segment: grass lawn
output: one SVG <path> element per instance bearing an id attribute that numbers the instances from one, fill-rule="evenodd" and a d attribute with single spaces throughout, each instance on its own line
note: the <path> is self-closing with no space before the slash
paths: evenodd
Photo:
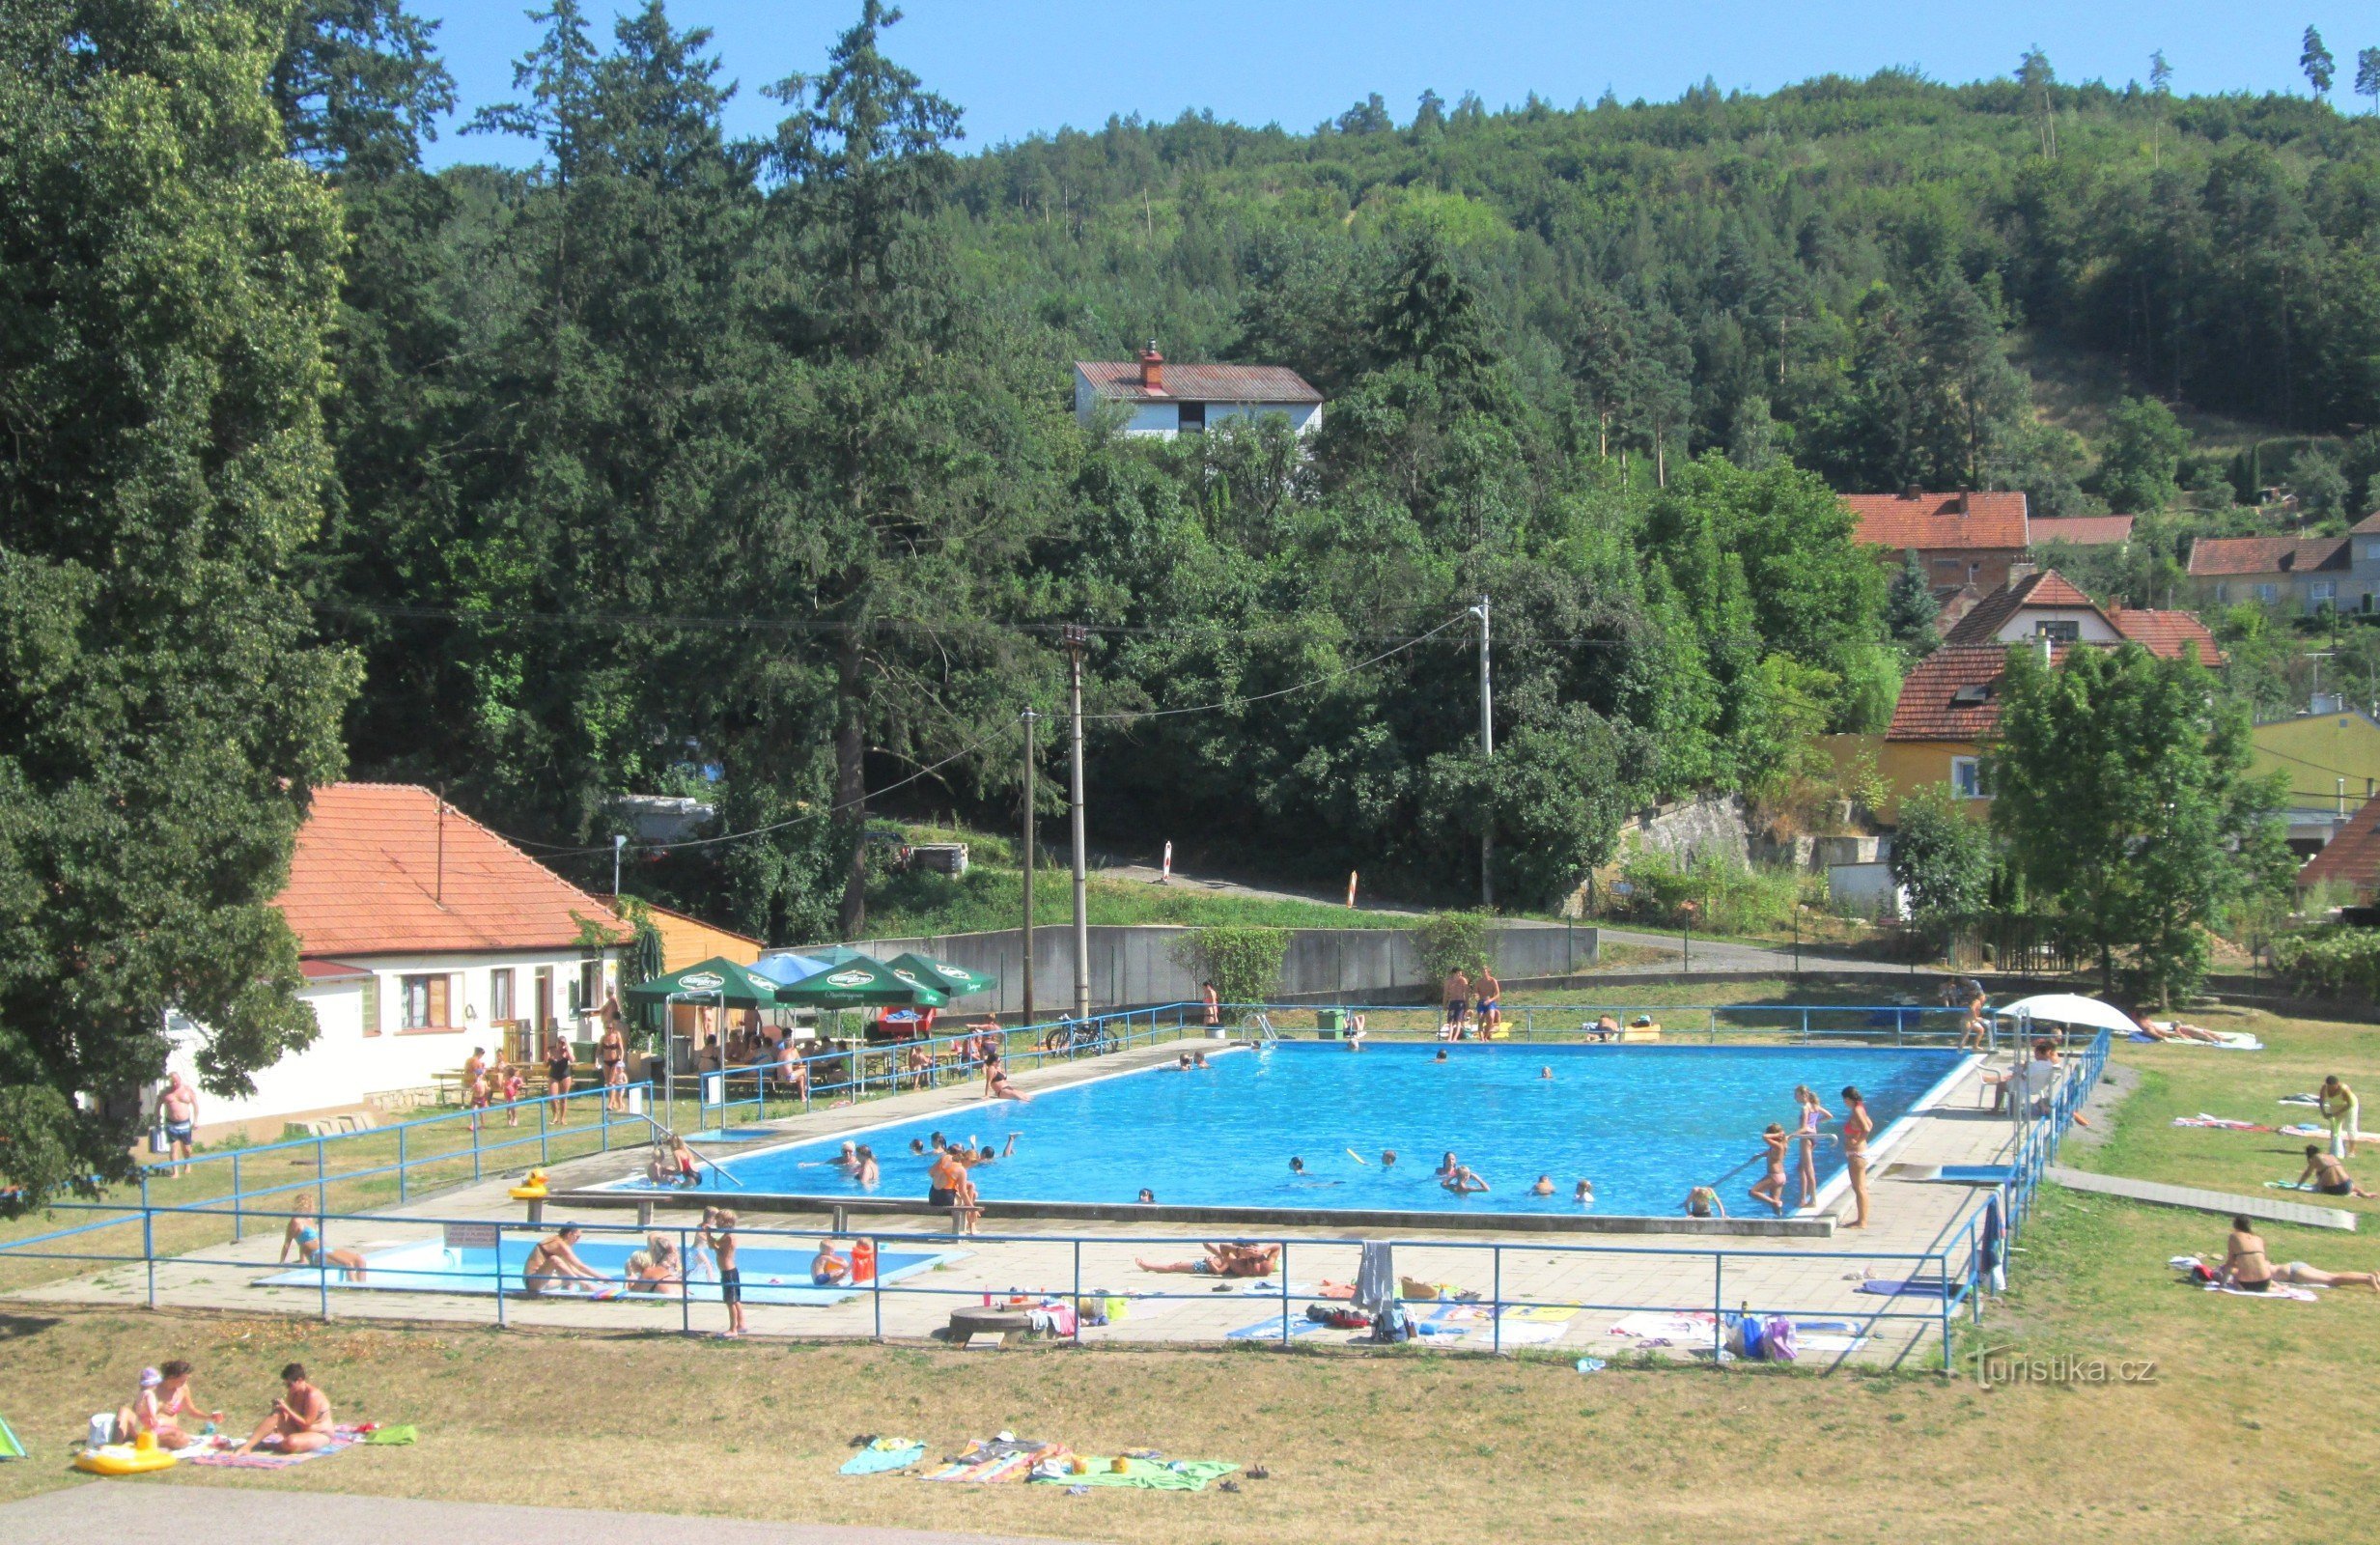
<path id="1" fill-rule="evenodd" d="M 2171 1286 L 2168 1255 L 2221 1248 L 2221 1220 L 2050 1190 L 2014 1261 L 2013 1292 L 1987 1316 L 1982 1341 L 2027 1356 L 2153 1362 L 2152 1382 L 1982 1388 L 1971 1377 L 1619 1367 L 1582 1378 L 1566 1362 L 1319 1351 L 955 1350 L 760 1344 L 416 1330 L 20 1306 L 0 1320 L 0 1409 L 36 1449 L 32 1462 L 0 1467 L 0 1498 L 68 1483 L 63 1447 L 91 1412 L 126 1399 L 142 1363 L 191 1357 L 207 1399 L 252 1415 L 283 1360 L 305 1360 L 347 1416 L 420 1423 L 418 1447 L 355 1451 L 275 1475 L 182 1471 L 152 1484 L 240 1484 L 1169 1542 L 1580 1540 L 2138 1539 L 2359 1537 L 2375 1473 L 2361 1445 L 2380 1415 L 2380 1296 L 2340 1291 L 2313 1304 L 2255 1301 Z M 2380 1090 L 2372 1030 L 2250 1016 L 2273 1050 L 2251 1054 L 2124 1046 L 2117 1057 L 2143 1075 L 2112 1141 L 2067 1163 L 2246 1191 L 2294 1166 L 2273 1137 L 2170 1128 L 2175 1112 L 2289 1119 L 2272 1101 L 2334 1071 Z M 1179 1456 L 1263 1462 L 1274 1475 L 1235 1494 L 1099 1493 L 1078 1500 L 1046 1487 L 966 1488 L 833 1475 L 854 1432 L 913 1433 L 937 1455 L 1001 1427 L 1097 1452 L 1148 1444 Z M 2273 1253 L 2334 1269 L 2380 1269 L 2380 1238 L 2271 1227 Z"/>

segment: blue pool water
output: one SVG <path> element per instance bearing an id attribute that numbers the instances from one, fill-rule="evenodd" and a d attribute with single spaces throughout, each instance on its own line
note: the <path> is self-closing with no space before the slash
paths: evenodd
<path id="1" fill-rule="evenodd" d="M 1960 1064 L 1960 1053 L 1935 1049 L 1453 1044 L 1440 1064 L 1434 1044 L 1374 1044 L 1358 1054 L 1327 1043 L 1284 1043 L 1272 1049 L 1215 1053 L 1208 1069 L 1180 1073 L 1170 1064 L 1046 1092 L 1023 1106 L 1004 1101 L 852 1134 L 878 1153 L 884 1194 L 925 1196 L 927 1161 L 908 1147 L 933 1131 L 999 1147 L 1018 1133 L 1016 1156 L 976 1169 L 974 1181 L 986 1200 L 1132 1202 L 1145 1186 L 1161 1204 L 1310 1209 L 1571 1213 L 1574 1182 L 1591 1179 L 1599 1215 L 1675 1213 L 1691 1184 L 1719 1182 L 1730 1214 L 1755 1209 L 1745 1193 L 1759 1177 L 1759 1131 L 1771 1121 L 1793 1127 L 1795 1084 L 1807 1083 L 1839 1117 L 1845 1084 L 1861 1087 L 1881 1130 L 1905 1113 Z M 761 1150 L 723 1161 L 735 1184 L 705 1173 L 704 1191 L 860 1195 L 857 1187 L 830 1165 L 839 1138 Z M 1490 1194 L 1457 1197 L 1440 1187 L 1432 1172 L 1449 1148 L 1492 1185 Z M 1818 1146 L 1821 1186 L 1841 1167 L 1837 1145 Z M 1552 1198 L 1528 1194 L 1540 1173 L 1558 1189 Z M 1292 1155 L 1304 1159 L 1305 1179 L 1288 1171 Z M 1393 1168 L 1380 1163 L 1384 1148 L 1397 1152 Z"/>
<path id="2" fill-rule="evenodd" d="M 432 1241 L 366 1250 L 367 1273 L 363 1282 L 343 1281 L 334 1268 L 330 1274 L 330 1287 L 488 1295 L 493 1292 L 496 1250 L 482 1247 L 448 1248 Z M 866 1290 L 836 1286 L 813 1287 L 808 1269 L 815 1248 L 761 1248 L 742 1239 L 737 1259 L 747 1303 L 828 1306 Z M 627 1257 L 642 1244 L 631 1236 L 609 1239 L 581 1238 L 575 1251 L 590 1268 L 617 1278 L 625 1272 Z M 959 1257 L 953 1253 L 886 1251 L 880 1256 L 880 1275 L 889 1282 Z M 519 1292 L 524 1263 L 538 1237 L 524 1234 L 502 1239 L 503 1280 L 507 1292 Z M 262 1278 L 256 1285 L 318 1287 L 321 1274 L 311 1267 Z M 699 1277 L 689 1286 L 695 1302 L 719 1302 L 718 1283 Z M 628 1297 L 676 1303 L 675 1290 Z"/>

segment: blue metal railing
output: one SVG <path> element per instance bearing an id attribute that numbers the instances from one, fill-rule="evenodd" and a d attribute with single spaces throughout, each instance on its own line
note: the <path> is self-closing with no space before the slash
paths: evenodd
<path id="1" fill-rule="evenodd" d="M 1738 1316 L 1842 1320 L 1865 1337 L 1882 1325 L 1922 1321 L 1935 1336 L 1944 1372 L 1952 1367 L 1953 1321 L 1962 1306 L 1979 1315 L 1971 1226 L 1952 1225 L 1934 1249 L 1918 1251 L 1842 1251 L 1415 1238 L 1386 1241 L 1393 1250 L 1450 1251 L 1487 1260 L 1486 1292 L 1452 1302 L 1485 1310 L 1485 1351 L 1503 1352 L 1506 1309 L 1553 1309 L 1582 1312 L 1708 1315 L 1712 1356 L 1725 1350 L 1727 1331 Z M 503 1263 L 507 1238 L 552 1236 L 563 1225 L 364 1213 L 321 1220 L 320 1264 L 299 1267 L 201 1252 L 158 1256 L 152 1224 L 157 1218 L 227 1216 L 222 1207 L 61 1203 L 65 1207 L 120 1215 L 0 1247 L 0 1257 L 147 1264 L 149 1307 L 160 1306 L 157 1265 L 271 1270 L 274 1276 L 312 1273 L 322 1320 L 333 1318 L 330 1290 L 347 1272 L 328 1260 L 332 1228 L 363 1224 L 469 1230 L 492 1242 L 486 1266 L 466 1268 L 459 1256 L 433 1269 L 369 1265 L 371 1278 L 434 1279 L 460 1293 L 490 1296 L 496 1325 L 509 1323 L 509 1302 L 526 1291 L 518 1267 Z M 1011 1261 L 997 1267 L 1005 1287 L 930 1285 L 875 1278 L 849 1288 L 872 1301 L 870 1339 L 883 1340 L 886 1300 L 918 1299 L 1039 1306 L 1053 1300 L 1078 1310 L 1073 1338 L 1081 1341 L 1079 1307 L 1089 1298 L 1213 1303 L 1212 1290 L 1114 1292 L 1085 1277 L 1084 1248 L 1199 1250 L 1202 1239 L 1156 1235 L 882 1233 L 739 1226 L 736 1239 L 748 1250 L 772 1241 L 798 1242 L 804 1250 L 827 1240 L 868 1240 L 879 1258 L 922 1248 L 1015 1245 L 1067 1253 L 1061 1281 Z M 1899 1278 L 1941 1284 L 1924 1309 L 1894 1308 L 1901 1295 L 1887 1295 L 1879 1308 L 1843 1309 L 1729 1301 L 1729 1270 L 1812 1260 L 1888 1270 Z M 1516 1296 L 1505 1293 L 1504 1255 L 1511 1252 L 1638 1266 L 1655 1259 L 1679 1261 L 1683 1278 L 1710 1270 L 1710 1296 Z M 1277 1338 L 1287 1345 L 1308 1321 L 1291 1306 L 1313 1293 L 1293 1293 L 1294 1263 L 1319 1250 L 1359 1250 L 1365 1240 L 1257 1235 L 1246 1241 L 1277 1247 L 1279 1253 L 1264 1292 L 1236 1295 L 1236 1302 L 1264 1303 L 1277 1317 Z M 592 1222 L 570 1220 L 584 1234 L 674 1238 L 682 1270 L 704 1234 L 701 1225 Z M 144 1226 L 139 1255 L 38 1248 L 137 1222 Z M 621 1293 L 622 1302 L 678 1303 L 682 1330 L 692 1331 L 692 1309 L 706 1278 L 646 1294 Z M 1399 1295 L 1400 1304 L 1437 1306 L 1449 1300 Z M 1187 1340 L 1251 1338 L 1246 1328 L 1230 1336 L 1183 1336 Z M 1559 1349 L 1564 1358 L 1592 1347 L 1574 1343 Z M 585 1302 L 574 1294 L 548 1295 L 564 1302 Z"/>

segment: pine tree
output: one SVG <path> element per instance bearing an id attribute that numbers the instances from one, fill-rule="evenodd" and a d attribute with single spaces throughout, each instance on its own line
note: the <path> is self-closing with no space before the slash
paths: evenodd
<path id="1" fill-rule="evenodd" d="M 2358 51 L 2355 89 L 2358 94 L 2371 98 L 2373 102 L 2371 112 L 2380 113 L 2380 46 L 2367 46 Z"/>
<path id="2" fill-rule="evenodd" d="M 2310 25 L 2305 30 L 2300 65 L 2317 99 L 2326 98 L 2335 81 L 2336 62 L 2316 28 Z"/>
<path id="3" fill-rule="evenodd" d="M 1941 608 L 1917 550 L 1907 551 L 1902 567 L 1894 573 L 1887 594 L 1884 623 L 1892 641 L 1915 656 L 1930 653 L 1940 639 L 1934 624 Z"/>

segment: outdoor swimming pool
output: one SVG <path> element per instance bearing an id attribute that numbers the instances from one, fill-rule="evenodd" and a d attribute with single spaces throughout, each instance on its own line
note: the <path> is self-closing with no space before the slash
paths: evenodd
<path id="1" fill-rule="evenodd" d="M 1843 1085 L 1860 1086 L 1881 1129 L 1909 1112 L 1961 1065 L 1961 1053 L 1936 1049 L 1452 1044 L 1442 1064 L 1433 1044 L 1374 1044 L 1355 1054 L 1338 1045 L 1307 1042 L 1212 1053 L 1210 1068 L 1181 1073 L 1171 1063 L 1051 1090 L 1023 1105 L 1001 1101 L 725 1159 L 732 1182 L 705 1171 L 703 1192 L 865 1195 L 829 1163 L 845 1136 L 869 1144 L 880 1158 L 882 1194 L 924 1197 L 928 1160 L 909 1150 L 934 1131 L 1001 1148 L 1017 1133 L 1016 1155 L 974 1171 L 986 1200 L 1131 1203 L 1144 1187 L 1165 1205 L 1459 1213 L 1576 1213 L 1574 1182 L 1591 1179 L 1597 1215 L 1676 1214 L 1691 1184 L 1717 1183 L 1731 1215 L 1765 1214 L 1745 1193 L 1760 1176 L 1758 1133 L 1771 1120 L 1793 1127 L 1795 1084 L 1808 1083 L 1839 1117 Z M 1492 1185 L 1490 1194 L 1455 1196 L 1432 1173 L 1449 1149 Z M 1841 1169 L 1836 1144 L 1818 1147 L 1821 1186 Z M 1554 1196 L 1528 1194 L 1539 1174 L 1554 1181 Z M 1289 1171 L 1293 1155 L 1304 1161 L 1304 1177 Z M 621 1189 L 651 1189 L 640 1177 Z"/>
<path id="2" fill-rule="evenodd" d="M 335 1267 L 328 1272 L 332 1288 L 489 1295 L 494 1291 L 497 1250 L 483 1246 L 446 1247 L 434 1241 L 364 1250 L 368 1272 L 363 1282 L 344 1281 Z M 738 1260 L 747 1303 L 822 1306 L 839 1303 L 866 1289 L 836 1286 L 813 1287 L 808 1270 L 814 1251 L 807 1249 L 758 1248 L 746 1242 Z M 641 1245 L 637 1240 L 581 1238 L 575 1251 L 589 1267 L 617 1280 L 625 1273 L 627 1257 Z M 888 1283 L 961 1257 L 952 1252 L 884 1251 L 880 1258 L 880 1277 Z M 508 1234 L 501 1243 L 504 1286 L 509 1294 L 519 1292 L 526 1256 L 543 1233 Z M 262 1278 L 256 1285 L 319 1288 L 322 1274 L 317 1268 L 303 1267 Z M 718 1284 L 700 1276 L 689 1286 L 694 1302 L 719 1302 Z M 673 1290 L 625 1297 L 676 1303 Z M 553 1295 L 567 1302 L 585 1296 L 570 1293 Z M 674 1229 L 662 1229 L 673 1241 L 679 1236 Z"/>

